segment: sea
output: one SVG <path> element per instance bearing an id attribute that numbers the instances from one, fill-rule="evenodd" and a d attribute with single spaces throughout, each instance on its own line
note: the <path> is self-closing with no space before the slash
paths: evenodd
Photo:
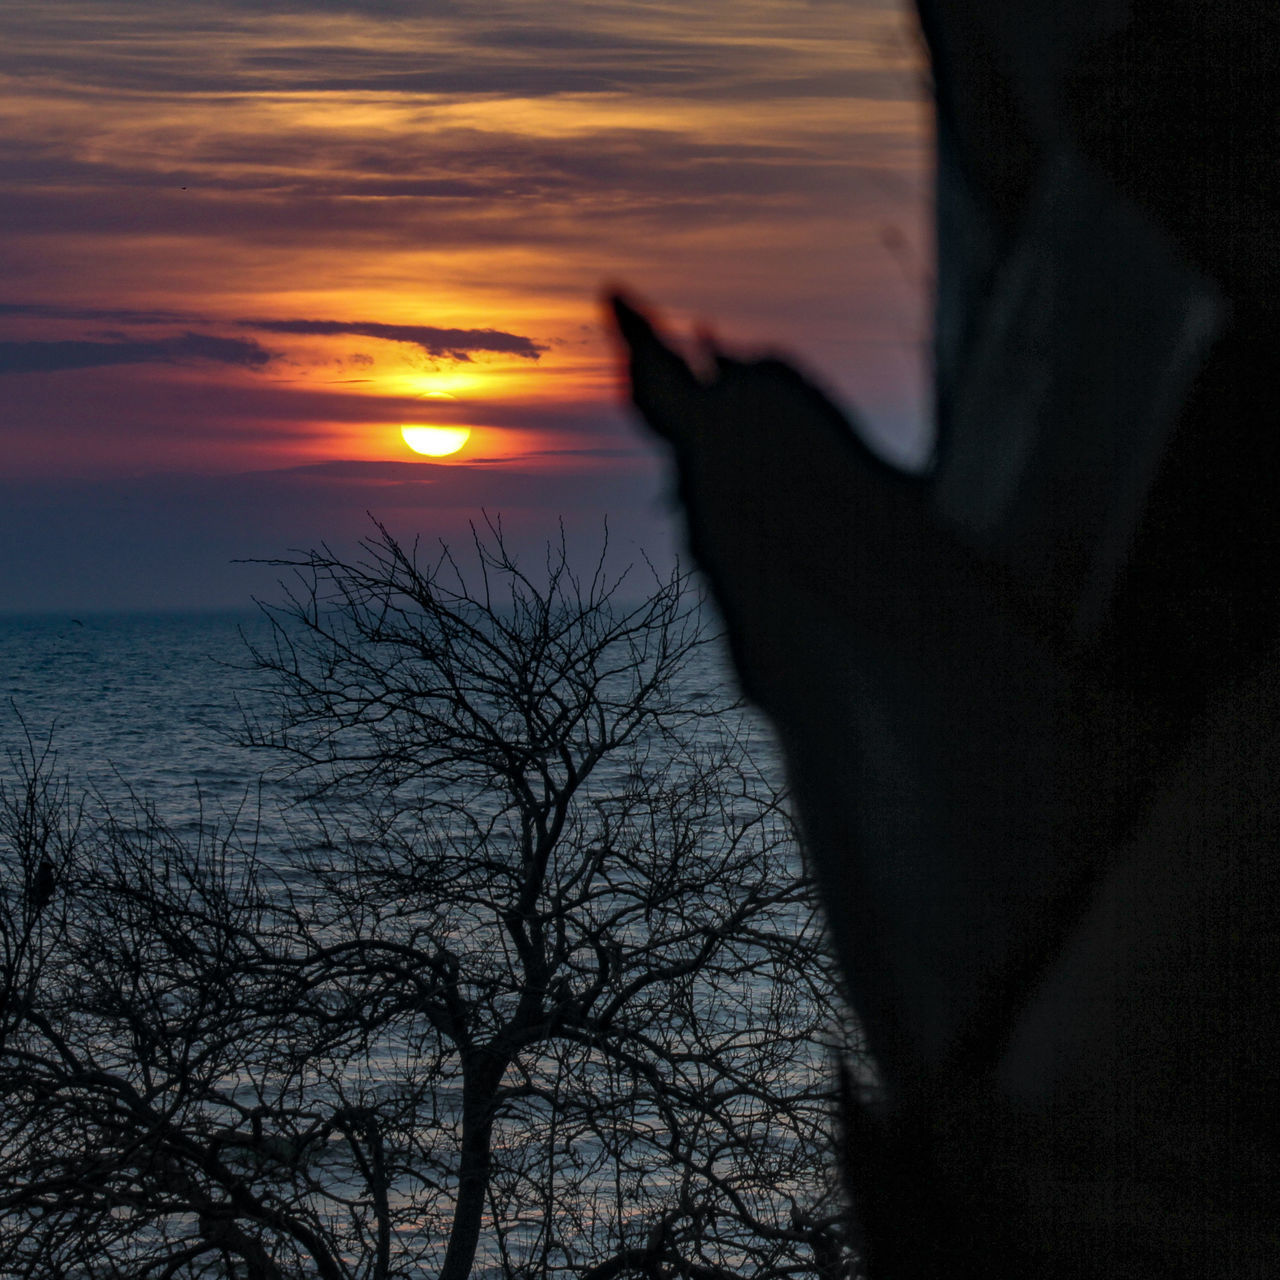
<path id="1" fill-rule="evenodd" d="M 219 611 L 64 615 L 0 615 L 0 769 L 11 754 L 48 750 L 56 756 L 56 771 L 113 803 L 132 795 L 148 801 L 176 832 L 207 818 L 243 812 L 245 804 L 257 804 L 261 786 L 280 785 L 285 769 L 271 750 L 243 746 L 246 717 L 272 720 L 271 699 L 249 650 L 268 641 L 272 626 L 262 609 Z M 733 689 L 727 653 L 712 644 L 698 651 L 680 679 L 692 702 L 708 698 L 710 689 Z M 755 758 L 780 780 L 783 766 L 766 724 L 745 712 L 741 723 Z"/>
<path id="2" fill-rule="evenodd" d="M 247 644 L 266 637 L 270 626 L 260 611 L 232 612 L 0 617 L 0 748 L 6 754 L 50 750 L 56 755 L 56 770 L 113 802 L 132 794 L 152 802 L 167 822 L 180 830 L 205 815 L 235 811 L 256 793 L 259 780 L 272 763 L 260 752 L 239 745 L 244 714 L 264 710 L 264 697 L 255 691 Z"/>
<path id="3" fill-rule="evenodd" d="M 175 834 L 192 833 L 211 820 L 223 825 L 237 815 L 269 838 L 273 812 L 280 812 L 280 791 L 288 786 L 274 752 L 243 746 L 245 715 L 271 720 L 269 699 L 249 648 L 271 636 L 270 622 L 260 611 L 92 615 L 0 616 L 0 774 L 11 775 L 20 756 L 52 752 L 55 772 L 96 793 L 112 808 L 134 796 L 147 801 Z M 700 698 L 728 677 L 725 655 L 707 650 L 690 676 L 690 698 Z M 749 733 L 766 757 L 772 751 L 761 723 L 749 722 Z M 494 1266 L 480 1265 L 475 1275 L 499 1274 Z"/>

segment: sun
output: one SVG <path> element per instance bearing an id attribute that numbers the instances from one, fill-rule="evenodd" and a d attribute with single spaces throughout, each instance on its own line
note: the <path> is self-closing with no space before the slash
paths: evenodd
<path id="1" fill-rule="evenodd" d="M 447 427 L 409 424 L 401 426 L 401 433 L 405 442 L 411 449 L 420 454 L 436 457 L 451 455 L 461 449 L 471 434 L 470 427 Z"/>

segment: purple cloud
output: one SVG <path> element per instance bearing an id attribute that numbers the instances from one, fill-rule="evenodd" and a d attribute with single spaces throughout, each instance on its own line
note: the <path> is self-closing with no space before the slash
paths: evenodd
<path id="1" fill-rule="evenodd" d="M 242 320 L 241 326 L 269 332 L 303 335 L 353 335 L 415 345 L 431 356 L 469 361 L 471 352 L 493 352 L 511 354 L 536 361 L 548 347 L 529 338 L 493 329 L 460 329 L 418 325 L 390 324 L 375 322 L 290 319 L 286 320 Z"/>
<path id="2" fill-rule="evenodd" d="M 0 373 L 56 372 L 114 365 L 153 363 L 180 364 L 196 361 L 206 361 L 246 368 L 262 368 L 274 355 L 255 341 L 188 332 L 176 337 L 146 341 L 127 339 L 96 340 L 0 341 Z"/>

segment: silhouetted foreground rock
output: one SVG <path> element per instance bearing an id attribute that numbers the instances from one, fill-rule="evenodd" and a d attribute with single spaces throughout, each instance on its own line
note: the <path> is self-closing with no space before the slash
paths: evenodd
<path id="1" fill-rule="evenodd" d="M 697 376 L 630 303 L 615 300 L 639 410 L 674 451 L 691 546 L 722 607 L 743 685 L 778 728 L 851 993 L 884 1073 L 884 1098 L 850 1105 L 847 1161 L 872 1273 L 884 1277 L 1273 1276 L 1280 1258 L 1277 1164 L 1280 702 L 1276 384 L 1276 18 L 1260 5 L 1018 6 L 921 3 L 939 100 L 938 455 L 926 476 L 902 475 L 870 454 L 838 408 L 786 364 L 716 357 L 714 373 Z"/>

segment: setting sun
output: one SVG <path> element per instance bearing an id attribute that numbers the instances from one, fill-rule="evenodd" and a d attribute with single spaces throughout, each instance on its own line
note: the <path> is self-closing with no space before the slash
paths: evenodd
<path id="1" fill-rule="evenodd" d="M 435 457 L 447 456 L 456 452 L 466 443 L 471 433 L 470 428 L 415 425 L 403 425 L 400 431 L 406 444 L 417 453 Z"/>

